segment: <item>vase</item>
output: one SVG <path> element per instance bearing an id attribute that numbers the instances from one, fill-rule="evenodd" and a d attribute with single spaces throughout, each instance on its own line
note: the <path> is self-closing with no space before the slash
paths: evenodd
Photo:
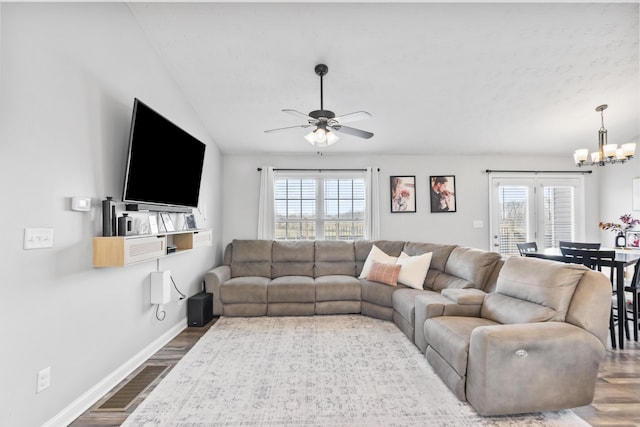
<path id="1" fill-rule="evenodd" d="M 619 232 L 616 237 L 615 240 L 615 246 L 618 247 L 626 247 L 626 237 L 624 232 Z"/>

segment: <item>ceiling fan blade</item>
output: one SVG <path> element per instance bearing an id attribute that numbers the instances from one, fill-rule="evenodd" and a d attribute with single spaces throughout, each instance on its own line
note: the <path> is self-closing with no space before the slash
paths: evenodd
<path id="1" fill-rule="evenodd" d="M 370 132 L 357 129 L 350 127 L 339 125 L 331 125 L 330 128 L 338 132 L 340 132 L 358 137 L 367 139 L 371 138 L 374 134 Z"/>
<path id="2" fill-rule="evenodd" d="M 359 112 L 355 112 L 336 117 L 335 117 L 334 121 L 335 120 L 341 124 L 355 121 L 360 120 L 367 119 L 372 117 L 371 114 L 365 111 L 357 111 Z"/>
<path id="3" fill-rule="evenodd" d="M 300 112 L 296 110 L 290 109 L 283 109 L 282 111 L 289 114 L 293 115 L 297 117 L 306 119 L 307 120 L 315 120 L 314 118 L 304 113 Z"/>
<path id="4" fill-rule="evenodd" d="M 299 128 L 307 128 L 313 126 L 310 124 L 302 124 L 304 125 L 299 125 L 286 127 L 273 129 L 266 130 L 263 132 L 267 133 L 270 133 L 282 131 Z"/>

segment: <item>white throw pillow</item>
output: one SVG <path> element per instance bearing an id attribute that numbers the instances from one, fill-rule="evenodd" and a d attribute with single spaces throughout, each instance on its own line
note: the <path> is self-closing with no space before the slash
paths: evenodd
<path id="1" fill-rule="evenodd" d="M 363 279 L 367 278 L 371 268 L 373 261 L 385 264 L 396 264 L 397 257 L 393 257 L 388 255 L 377 247 L 376 245 L 373 245 L 371 250 L 363 266 L 363 268 L 359 278 Z"/>
<path id="2" fill-rule="evenodd" d="M 402 251 L 396 262 L 396 264 L 402 265 L 398 279 L 398 283 L 417 289 L 423 289 L 424 282 L 432 257 L 432 252 L 430 252 L 415 256 L 411 256 Z"/>

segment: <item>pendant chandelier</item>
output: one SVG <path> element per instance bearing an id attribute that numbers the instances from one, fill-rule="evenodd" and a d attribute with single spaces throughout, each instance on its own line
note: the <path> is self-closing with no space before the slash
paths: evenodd
<path id="1" fill-rule="evenodd" d="M 589 151 L 585 148 L 576 150 L 573 155 L 576 166 L 605 166 L 606 164 L 623 163 L 632 158 L 635 153 L 636 143 L 630 143 L 622 144 L 619 149 L 617 144 L 608 144 L 607 137 L 607 131 L 604 126 L 603 112 L 609 105 L 603 104 L 594 109 L 601 114 L 601 127 L 598 133 L 598 151 L 594 151 L 589 155 Z"/>

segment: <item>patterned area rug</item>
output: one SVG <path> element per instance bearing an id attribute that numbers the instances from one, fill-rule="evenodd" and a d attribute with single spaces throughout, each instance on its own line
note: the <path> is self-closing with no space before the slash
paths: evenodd
<path id="1" fill-rule="evenodd" d="M 337 316 L 221 318 L 196 344 L 130 416 L 123 426 L 332 426 L 392 426 L 589 426 L 570 410 L 506 417 L 480 417 L 469 404 L 458 400 L 431 369 L 426 359 L 393 323 L 358 315 Z"/>

